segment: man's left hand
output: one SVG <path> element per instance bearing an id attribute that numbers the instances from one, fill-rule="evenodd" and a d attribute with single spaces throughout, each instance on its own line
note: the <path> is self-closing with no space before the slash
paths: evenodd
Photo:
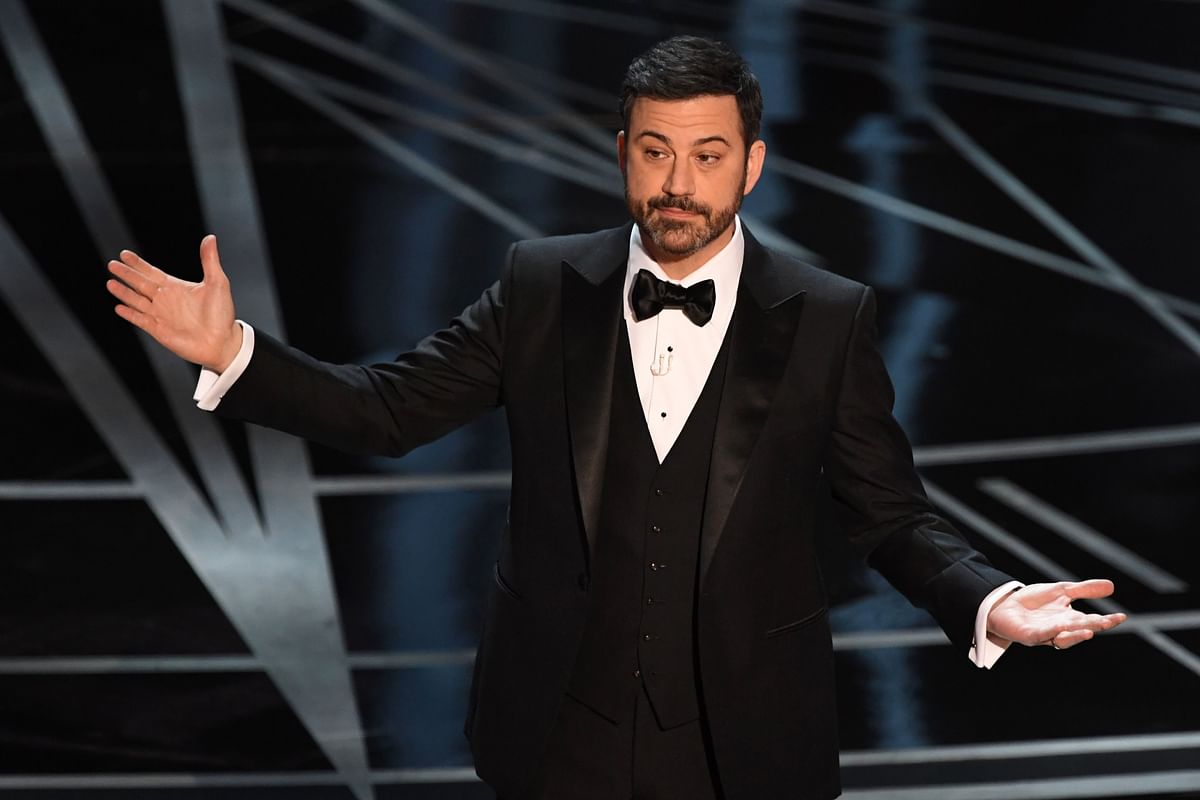
<path id="1" fill-rule="evenodd" d="M 1114 592 L 1114 583 L 1105 579 L 1093 579 L 1079 582 L 1064 582 L 1032 584 L 1011 593 L 995 604 L 988 616 L 988 631 L 990 635 L 1027 645 L 1049 645 L 1061 650 L 1091 639 L 1097 632 L 1108 630 L 1125 621 L 1125 613 L 1098 614 L 1081 612 L 1071 607 L 1073 600 L 1105 598 Z"/>

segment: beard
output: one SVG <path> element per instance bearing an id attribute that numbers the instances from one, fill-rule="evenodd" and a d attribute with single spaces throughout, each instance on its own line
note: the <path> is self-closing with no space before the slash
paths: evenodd
<path id="1" fill-rule="evenodd" d="M 730 227 L 742 204 L 743 192 L 738 190 L 729 206 L 717 209 L 686 196 L 657 195 L 641 203 L 632 198 L 626 181 L 625 196 L 628 208 L 640 231 L 648 236 L 660 251 L 681 258 L 696 253 L 715 240 Z M 682 220 L 670 219 L 652 213 L 654 209 L 672 208 L 697 214 L 699 219 Z M 743 191 L 746 178 L 744 172 L 742 183 Z"/>

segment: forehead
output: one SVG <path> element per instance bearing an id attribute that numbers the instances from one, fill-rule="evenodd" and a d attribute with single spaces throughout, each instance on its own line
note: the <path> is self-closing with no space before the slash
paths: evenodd
<path id="1" fill-rule="evenodd" d="M 635 99 L 630 114 L 628 137 L 632 140 L 645 131 L 654 131 L 665 135 L 675 143 L 688 142 L 712 136 L 724 136 L 731 144 L 740 140 L 740 115 L 735 97 L 731 95 L 698 96 L 681 100 L 664 100 L 642 97 Z"/>

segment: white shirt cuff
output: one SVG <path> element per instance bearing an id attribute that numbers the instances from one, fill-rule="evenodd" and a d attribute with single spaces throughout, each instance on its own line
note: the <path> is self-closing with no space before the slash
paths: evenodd
<path id="1" fill-rule="evenodd" d="M 994 605 L 1008 594 L 1025 586 L 1017 581 L 1011 581 L 998 587 L 986 596 L 979 606 L 976 617 L 973 642 L 968 654 L 971 661 L 978 667 L 990 669 L 1006 651 L 1012 641 L 988 634 L 987 625 L 988 617 Z"/>
<path id="2" fill-rule="evenodd" d="M 242 374 L 249 362 L 254 350 L 254 329 L 243 321 L 236 320 L 243 330 L 243 338 L 240 350 L 225 371 L 219 374 L 207 368 L 202 368 L 193 397 L 200 409 L 210 412 L 217 407 L 224 396 Z"/>

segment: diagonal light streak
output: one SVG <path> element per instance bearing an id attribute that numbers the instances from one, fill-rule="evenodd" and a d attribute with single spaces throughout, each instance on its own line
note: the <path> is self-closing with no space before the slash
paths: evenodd
<path id="1" fill-rule="evenodd" d="M 1091 67 L 1104 72 L 1134 76 L 1146 79 L 1200 90 L 1200 72 L 1086 50 L 1047 43 L 1026 38 L 949 23 L 939 22 L 899 12 L 832 0 L 785 0 L 791 5 L 805 12 L 870 23 L 882 26 L 916 26 L 929 36 L 980 45 L 993 49 Z"/>
<path id="2" fill-rule="evenodd" d="M 1156 120 L 1193 128 L 1200 127 L 1200 111 L 1168 105 L 1154 104 L 1095 94 L 1072 89 L 1041 85 L 986 75 L 945 69 L 931 68 L 924 73 L 929 85 L 947 87 L 1052 106 L 1123 118 Z M 817 47 L 807 47 L 801 56 L 805 61 L 872 75 L 889 83 L 892 76 L 886 64 L 872 57 L 828 50 Z"/>
<path id="3" fill-rule="evenodd" d="M 1124 293 L 1128 287 L 1115 279 L 1078 262 L 874 189 L 781 156 L 774 156 L 767 161 L 767 167 L 795 180 L 875 208 L 964 241 L 1108 290 Z M 1200 319 L 1200 304 L 1164 293 L 1148 290 L 1165 305 L 1192 318 Z"/>
<path id="4" fill-rule="evenodd" d="M 478 212 L 518 238 L 535 238 L 545 235 L 542 231 L 516 213 L 512 212 L 471 185 L 448 172 L 414 150 L 395 140 L 378 127 L 307 86 L 293 75 L 264 63 L 254 66 L 262 75 L 289 94 L 325 116 L 386 156 Z"/>
<path id="5" fill-rule="evenodd" d="M 1136 102 L 1081 92 L 944 69 L 929 69 L 925 74 L 931 84 L 1122 117 L 1147 118 L 1195 128 L 1200 126 L 1200 112 L 1170 105 L 1147 104 L 1148 96 L 1160 99 L 1187 98 L 1188 105 L 1197 102 L 1194 96 L 1141 84 L 1045 67 L 1062 80 L 1076 85 L 1111 91 L 1118 85 L 1142 99 Z M 960 26 L 951 26 L 905 15 L 845 4 L 790 0 L 798 10 L 831 17 L 867 21 L 883 27 L 894 25 L 922 25 L 929 31 L 955 41 L 997 40 L 1020 53 L 1032 48 L 1046 57 L 1056 56 L 1073 65 L 1087 63 L 1096 68 L 1200 89 L 1200 73 L 1187 71 L 1081 50 L 1057 47 Z M 599 12 L 577 5 L 535 0 L 451 0 L 459 4 L 483 6 L 552 19 L 564 20 L 610 30 L 648 33 L 645 19 L 628 15 Z M 809 45 L 800 56 L 806 61 L 827 64 L 887 77 L 886 66 L 873 59 L 830 51 Z M 714 12 L 711 5 L 661 1 L 663 8 L 684 9 L 689 14 L 725 23 L 729 15 Z M 815 25 L 806 27 L 806 32 L 829 41 L 862 41 L 862 34 Z"/>
<path id="6" fill-rule="evenodd" d="M 21 0 L 0 0 L 0 43 L 6 48 L 28 103 L 101 257 L 112 258 L 123 248 L 136 248 L 135 241 L 109 184 L 44 45 Z M 192 368 L 160 347 L 147 335 L 139 331 L 136 336 L 165 392 L 170 408 L 195 459 L 198 470 L 224 524 L 225 531 L 232 535 L 261 535 L 261 528 L 248 491 L 236 467 L 234 457 L 216 421 L 197 412 L 189 398 L 195 380 Z"/>
<path id="7" fill-rule="evenodd" d="M 961 25 L 936 21 L 898 11 L 833 0 L 783 0 L 785 4 L 803 13 L 872 24 L 881 27 L 919 27 L 926 35 L 1049 60 L 1087 66 L 1099 71 L 1200 90 L 1200 72 L 1076 48 L 1068 47 Z M 656 29 L 654 21 L 634 15 L 602 11 L 578 4 L 537 0 L 451 0 L 461 5 L 481 6 L 654 38 L 673 32 Z M 712 4 L 669 0 L 659 0 L 657 6 L 723 23 L 728 20 L 728 15 L 715 11 Z"/>
<path id="8" fill-rule="evenodd" d="M 500 158 L 524 164 L 566 181 L 609 195 L 621 196 L 619 174 L 602 175 L 557 158 L 530 146 L 501 138 L 464 123 L 421 109 L 386 96 L 238 46 L 232 46 L 230 51 L 235 61 L 276 82 L 311 86 L 326 96 L 348 102 L 400 122 L 424 129 Z"/>
<path id="9" fill-rule="evenodd" d="M 450 0 L 460 5 L 468 5 L 491 8 L 506 12 L 520 13 L 597 28 L 605 29 L 644 37 L 648 36 L 667 35 L 657 28 L 653 20 L 630 14 L 601 10 L 581 5 L 540 0 Z"/>
<path id="10" fill-rule="evenodd" d="M 1139 100 L 1139 104 L 1156 103 L 1181 106 L 1185 109 L 1200 109 L 1200 94 L 1193 90 L 1166 88 L 1146 80 L 1126 77 L 1111 77 L 1078 67 L 1075 62 L 1069 62 L 1069 66 L 1055 66 L 1033 62 L 1023 58 L 999 56 L 946 44 L 934 44 L 930 65 L 944 64 L 974 67 L 1011 77 L 1030 78 L 1090 91 L 1122 96 Z M 870 52 L 880 47 L 880 31 L 816 22 L 806 22 L 804 28 L 806 39 L 812 40 L 812 44 L 803 48 L 802 58 L 807 58 L 816 43 L 835 46 L 844 45 Z M 935 74 L 951 78 L 968 77 L 969 73 L 956 72 L 938 69 Z M 1097 96 L 1073 93 L 1080 98 Z M 886 68 L 880 63 L 877 68 L 882 71 Z M 879 64 L 864 59 L 862 63 Z M 817 48 L 818 52 L 834 53 Z"/>
<path id="11" fill-rule="evenodd" d="M 924 485 L 929 498 L 935 505 L 948 512 L 982 536 L 1024 562 L 1050 580 L 1076 581 L 1080 579 L 1021 539 L 990 520 L 952 495 L 923 478 Z M 1156 649 L 1196 675 L 1200 677 L 1200 657 L 1134 614 L 1123 625 Z M 1125 608 L 1108 598 L 1087 601 L 1103 613 L 1129 613 Z"/>
<path id="12" fill-rule="evenodd" d="M 1173 426 L 1096 432 L 982 442 L 973 442 L 920 446 L 913 449 L 915 463 L 922 467 L 969 463 L 1027 459 L 1134 450 L 1200 444 L 1200 424 L 1185 424 Z"/>
<path id="13" fill-rule="evenodd" d="M 247 435 L 268 536 L 232 555 L 252 571 L 233 587 L 228 601 L 251 633 L 248 642 L 305 727 L 359 800 L 374 798 L 364 737 L 346 655 L 333 580 L 315 497 L 311 489 L 308 455 L 302 442 L 275 431 L 251 425 Z M 216 0 L 193 0 L 187 4 L 163 0 L 162 6 L 176 64 L 176 74 L 203 214 L 211 228 L 221 232 L 222 248 L 237 277 L 240 307 L 261 328 L 284 339 L 284 331 L 241 123 L 241 113 L 225 48 L 226 43 Z M 217 572 L 224 566 L 215 562 L 203 566 Z"/>
<path id="14" fill-rule="evenodd" d="M 223 533 L 196 487 L 184 472 L 107 360 L 40 270 L 4 218 L 0 216 L 0 295 L 76 400 L 80 408 L 132 480 L 132 486 L 142 494 L 190 562 L 195 563 L 199 556 L 227 543 Z"/>
<path id="15" fill-rule="evenodd" d="M 1042 65 L 1018 59 L 987 55 L 973 50 L 960 50 L 953 48 L 937 48 L 934 59 L 994 71 L 1007 75 L 1044 81 L 1107 94 L 1122 96 L 1143 102 L 1181 107 L 1190 110 L 1200 110 L 1200 95 L 1193 91 L 1164 88 L 1135 80 L 1098 75 L 1076 69 Z"/>
<path id="16" fill-rule="evenodd" d="M 0 297 L 42 352 L 118 462 L 129 475 L 160 523 L 244 640 L 298 711 L 301 720 L 312 725 L 312 707 L 296 702 L 297 686 L 322 695 L 321 703 L 353 706 L 353 694 L 340 695 L 324 678 L 319 642 L 329 637 L 330 621 L 315 614 L 303 577 L 314 559 L 306 553 L 283 559 L 268 539 L 257 537 L 227 538 L 200 494 L 145 417 L 116 372 L 37 267 L 6 222 L 0 216 Z M 325 733 L 327 752 L 330 738 L 347 735 L 347 726 L 318 727 L 314 735 Z M 301 637 L 300 647 L 288 647 L 290 638 Z M 299 673 L 299 681 L 287 680 L 291 673 Z M 347 673 L 343 655 L 339 665 Z"/>
<path id="17" fill-rule="evenodd" d="M 1072 516 L 1005 478 L 994 477 L 980 480 L 977 485 L 985 493 L 1026 516 L 1112 567 L 1130 576 L 1159 593 L 1178 593 L 1187 591 L 1188 584 L 1171 573 Z"/>
<path id="18" fill-rule="evenodd" d="M 581 165 L 602 172 L 617 172 L 613 159 L 603 157 L 589 148 L 547 131 L 520 115 L 507 112 L 443 84 L 380 55 L 348 39 L 334 35 L 287 13 L 255 0 L 224 0 L 225 5 L 256 18 L 297 39 L 379 75 L 428 95 L 443 103 L 455 106 L 563 157 L 575 160 Z"/>
<path id="19" fill-rule="evenodd" d="M 1153 292 L 1144 287 L 1113 259 L 985 150 L 936 106 L 927 103 L 924 112 L 930 122 L 943 138 L 980 172 L 1090 264 L 1109 275 L 1112 280 L 1128 296 L 1194 353 L 1200 356 L 1200 333 L 1181 319 Z"/>
<path id="20" fill-rule="evenodd" d="M 262 537 L 227 538 L 203 498 L 171 454 L 103 354 L 38 269 L 5 220 L 0 217 L 0 295 L 58 375 L 171 538 L 236 629 L 312 731 L 305 707 L 294 700 L 298 683 L 312 682 L 309 692 L 325 692 L 335 702 L 341 699 L 323 680 L 318 644 L 331 628 L 328 618 L 316 615 L 303 576 L 314 559 L 303 553 L 285 559 Z M 289 637 L 301 639 L 301 647 L 288 650 Z M 334 736 L 345 736 L 345 725 L 331 728 Z M 287 681 L 291 672 L 299 673 L 300 681 Z"/>
<path id="21" fill-rule="evenodd" d="M 504 89 L 535 107 L 551 114 L 607 157 L 614 147 L 614 136 L 588 120 L 584 116 L 527 85 L 507 72 L 487 53 L 465 45 L 430 27 L 414 15 L 385 0 L 348 0 L 353 4 L 375 15 L 381 20 L 433 48 L 452 60 L 464 66 L 481 79 Z"/>

